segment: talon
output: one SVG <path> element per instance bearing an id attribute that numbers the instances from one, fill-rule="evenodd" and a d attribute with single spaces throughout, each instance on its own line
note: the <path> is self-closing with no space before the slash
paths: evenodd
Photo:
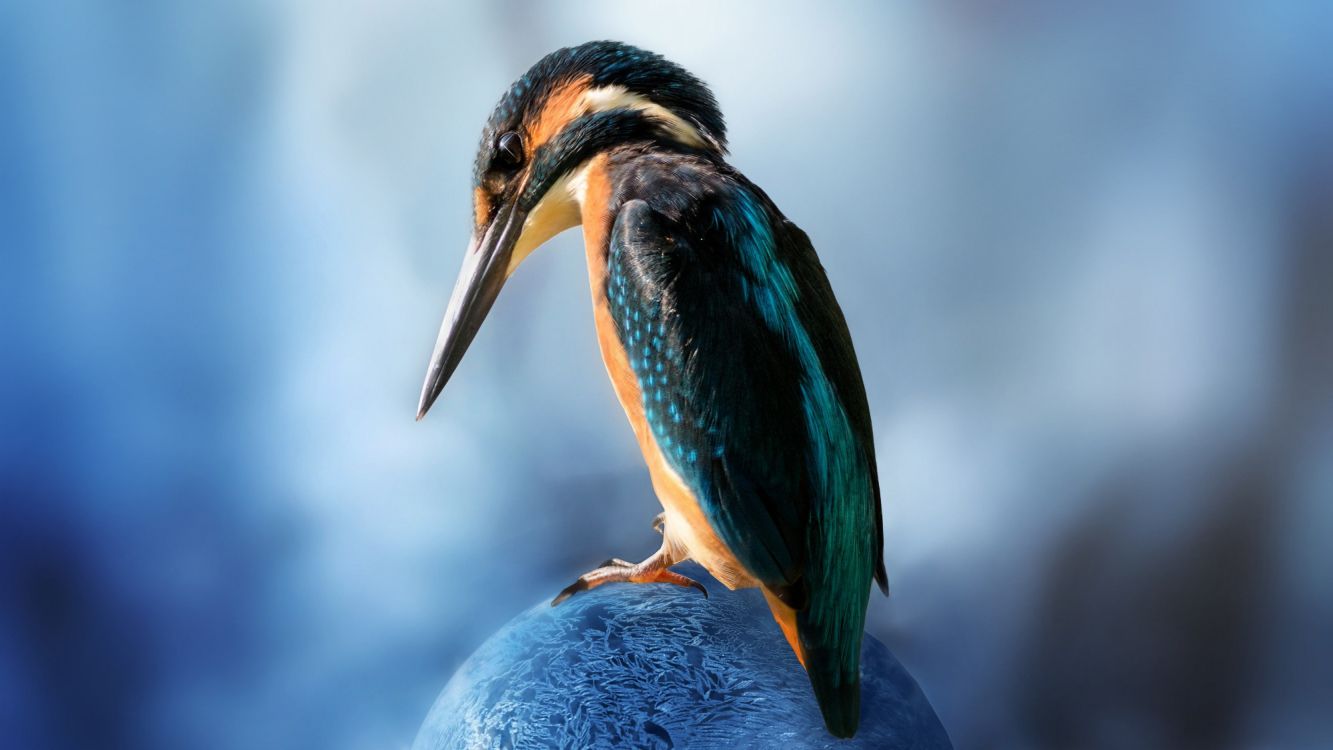
<path id="1" fill-rule="evenodd" d="M 665 511 L 655 516 L 652 522 L 652 527 L 657 533 L 662 534 L 664 533 L 665 516 Z"/>
<path id="2" fill-rule="evenodd" d="M 662 569 L 654 574 L 649 578 L 643 579 L 643 582 L 659 583 L 668 583 L 684 587 L 694 588 L 704 595 L 705 599 L 709 598 L 708 591 L 701 583 L 683 575 L 666 569 Z"/>
<path id="3" fill-rule="evenodd" d="M 709 596 L 707 589 L 699 582 L 682 576 L 683 580 L 678 585 L 686 586 L 698 590 L 707 600 Z"/>
<path id="4" fill-rule="evenodd" d="M 666 583 L 696 589 L 708 599 L 708 590 L 701 584 L 668 568 L 678 560 L 671 556 L 668 546 L 664 543 L 663 547 L 642 563 L 634 564 L 618 558 L 610 558 L 595 569 L 587 572 L 559 593 L 552 601 L 552 606 L 558 605 L 577 593 L 595 588 L 608 583 Z"/>
<path id="5" fill-rule="evenodd" d="M 581 577 L 572 584 L 563 589 L 551 602 L 552 607 L 556 606 L 569 598 L 574 594 L 588 589 L 588 581 L 583 577 Z"/>

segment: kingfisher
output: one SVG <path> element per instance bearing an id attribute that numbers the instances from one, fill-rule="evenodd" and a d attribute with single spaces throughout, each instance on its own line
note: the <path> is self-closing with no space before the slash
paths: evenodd
<path id="1" fill-rule="evenodd" d="M 507 279 L 534 250 L 563 230 L 582 226 L 597 338 L 603 362 L 638 443 L 663 511 L 653 522 L 662 535 L 661 548 L 638 564 L 614 558 L 581 576 L 552 602 L 612 582 L 673 584 L 707 590 L 670 566 L 693 559 L 729 589 L 760 588 L 785 638 L 806 671 L 828 731 L 837 737 L 853 737 L 860 718 L 860 648 L 872 581 L 887 595 L 880 494 L 868 401 L 846 322 L 809 237 L 781 212 L 766 193 L 728 163 L 725 123 L 714 96 L 701 80 L 661 56 L 623 43 L 599 41 L 558 50 L 541 59 L 503 95 L 484 127 L 473 175 L 471 239 L 434 348 L 420 398 L 417 420 L 426 415 L 460 362 Z"/>

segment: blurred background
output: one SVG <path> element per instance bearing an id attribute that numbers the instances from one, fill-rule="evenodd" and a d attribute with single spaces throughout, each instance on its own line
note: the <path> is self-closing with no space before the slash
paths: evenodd
<path id="1" fill-rule="evenodd" d="M 1333 37 L 1333 9 L 1322 3 L 1079 3 L 639 4 L 367 0 L 345 3 L 2 3 L 0 14 L 0 718 L 5 748 L 404 748 L 454 668 L 498 626 L 609 555 L 639 559 L 654 549 L 656 500 L 596 350 L 580 235 L 572 230 L 532 258 L 510 283 L 453 383 L 424 423 L 411 420 L 430 351 L 468 234 L 471 166 L 481 126 L 506 86 L 548 50 L 597 38 L 618 38 L 665 54 L 711 83 L 729 119 L 734 159 L 814 239 L 851 324 L 874 412 L 893 597 L 873 599 L 868 624 L 918 678 L 960 748 L 1325 748 L 1333 746 Z"/>

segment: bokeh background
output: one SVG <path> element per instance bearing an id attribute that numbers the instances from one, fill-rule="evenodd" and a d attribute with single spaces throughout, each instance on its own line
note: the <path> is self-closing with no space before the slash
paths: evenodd
<path id="1" fill-rule="evenodd" d="M 0 3 L 0 742 L 5 748 L 404 748 L 450 673 L 496 627 L 609 555 L 640 558 L 656 547 L 654 497 L 596 351 L 578 231 L 559 236 L 513 278 L 461 369 L 427 421 L 412 422 L 420 382 L 468 231 L 470 169 L 480 128 L 501 91 L 546 51 L 594 38 L 617 38 L 667 54 L 712 84 L 730 121 L 734 161 L 813 237 L 851 324 L 874 412 L 893 597 L 874 598 L 867 626 L 916 674 L 960 748 L 1324 748 L 1333 746 L 1333 12 L 1326 3 L 860 3 L 385 2 L 78 3 Z"/>

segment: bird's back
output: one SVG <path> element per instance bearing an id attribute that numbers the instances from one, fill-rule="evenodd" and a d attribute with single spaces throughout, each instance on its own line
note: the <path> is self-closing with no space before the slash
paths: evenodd
<path id="1" fill-rule="evenodd" d="M 805 233 L 785 219 L 764 193 L 720 160 L 685 152 L 626 150 L 612 154 L 604 166 L 609 187 L 602 293 L 622 349 L 637 381 L 638 408 L 657 452 L 692 494 L 709 526 L 766 594 L 807 670 L 830 730 L 844 737 L 854 733 L 859 716 L 859 649 L 872 577 L 885 586 L 879 497 L 869 412 L 850 336 L 825 274 Z"/>

